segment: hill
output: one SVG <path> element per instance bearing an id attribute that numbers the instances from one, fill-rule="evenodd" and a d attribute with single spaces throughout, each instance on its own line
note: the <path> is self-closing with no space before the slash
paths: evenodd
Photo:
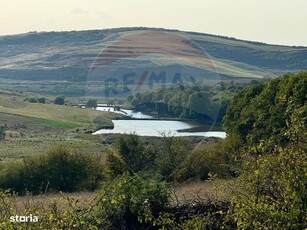
<path id="1" fill-rule="evenodd" d="M 108 90 L 113 92 L 119 89 L 123 91 L 138 91 L 144 83 L 149 83 L 178 84 L 205 84 L 223 80 L 232 80 L 241 81 L 266 77 L 274 77 L 286 72 L 296 72 L 307 69 L 307 47 L 296 47 L 272 45 L 262 43 L 239 40 L 233 38 L 189 32 L 151 28 L 121 28 L 119 29 L 61 32 L 32 32 L 23 34 L 0 37 L 0 88 L 9 88 L 49 94 L 82 95 L 100 95 L 103 90 L 104 95 L 108 95 Z M 116 85 L 116 90 L 104 85 Z"/>

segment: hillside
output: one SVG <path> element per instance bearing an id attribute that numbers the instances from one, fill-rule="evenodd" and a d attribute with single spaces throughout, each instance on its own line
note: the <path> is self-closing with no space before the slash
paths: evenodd
<path id="1" fill-rule="evenodd" d="M 32 32 L 23 34 L 0 37 L 0 88 L 10 88 L 48 94 L 83 95 L 93 94 L 98 95 L 102 92 L 101 85 L 112 78 L 111 83 L 119 85 L 125 91 L 137 91 L 145 83 L 154 83 L 159 80 L 163 83 L 189 84 L 210 83 L 223 80 L 243 80 L 277 76 L 287 72 L 296 72 L 307 69 L 307 47 L 295 47 L 272 45 L 262 43 L 239 40 L 226 37 L 204 34 L 171 30 L 143 28 L 122 28 L 120 29 L 62 32 Z M 118 76 L 120 80 L 114 81 Z M 135 88 L 130 85 L 135 84 Z"/>

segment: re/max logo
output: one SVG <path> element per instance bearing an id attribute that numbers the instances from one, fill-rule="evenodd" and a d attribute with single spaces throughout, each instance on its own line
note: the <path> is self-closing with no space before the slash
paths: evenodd
<path id="1" fill-rule="evenodd" d="M 132 91 L 139 91 L 143 87 L 147 85 L 149 89 L 153 89 L 155 84 L 165 88 L 166 84 L 177 86 L 190 85 L 196 85 L 196 80 L 193 76 L 183 77 L 179 72 L 172 73 L 167 75 L 166 71 L 161 71 L 157 74 L 156 72 L 152 71 L 143 71 L 140 75 L 135 72 L 133 72 L 122 74 L 122 78 L 115 77 L 106 79 L 104 82 L 105 86 L 105 96 L 108 97 L 112 94 L 114 95 L 118 95 L 122 93 L 126 93 Z"/>

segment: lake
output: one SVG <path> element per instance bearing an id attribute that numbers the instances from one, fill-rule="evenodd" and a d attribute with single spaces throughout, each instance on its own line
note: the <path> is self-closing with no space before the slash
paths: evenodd
<path id="1" fill-rule="evenodd" d="M 204 131 L 192 132 L 191 129 L 194 128 L 201 127 L 202 125 L 195 122 L 187 122 L 171 120 L 151 120 L 153 117 L 145 114 L 141 112 L 136 112 L 129 110 L 121 109 L 121 111 L 116 111 L 111 107 L 97 107 L 96 109 L 100 111 L 107 111 L 124 114 L 131 117 L 139 119 L 146 119 L 144 120 L 112 120 L 114 125 L 114 129 L 101 129 L 92 134 L 124 134 L 135 133 L 141 136 L 161 136 L 163 133 L 172 135 L 173 136 L 195 136 L 214 137 L 225 138 L 227 133 L 220 131 Z"/>

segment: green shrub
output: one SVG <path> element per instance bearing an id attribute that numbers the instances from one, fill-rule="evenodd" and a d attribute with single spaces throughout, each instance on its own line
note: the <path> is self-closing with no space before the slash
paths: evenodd
<path id="1" fill-rule="evenodd" d="M 94 110 L 97 106 L 97 99 L 90 99 L 86 102 L 85 107 L 88 108 L 94 108 Z"/>
<path id="2" fill-rule="evenodd" d="M 7 129 L 6 125 L 0 125 L 0 141 L 4 140 L 5 138 L 5 134 L 6 136 L 5 130 Z"/>
<path id="3" fill-rule="evenodd" d="M 40 103 L 46 103 L 46 101 L 45 97 L 41 97 L 36 100 Z"/>
<path id="4" fill-rule="evenodd" d="M 158 143 L 156 156 L 155 163 L 155 167 L 158 172 L 162 175 L 164 179 L 168 180 L 171 175 L 182 163 L 186 159 L 187 159 L 189 152 L 188 147 L 189 147 L 187 143 L 185 142 L 183 138 L 179 137 L 170 136 L 170 135 L 164 133 L 163 135 L 162 133 L 162 138 Z"/>
<path id="5" fill-rule="evenodd" d="M 21 192 L 30 191 L 34 193 L 44 192 L 46 190 L 65 191 L 70 192 L 85 189 L 94 189 L 98 187 L 98 182 L 102 177 L 102 172 L 103 172 L 101 160 L 99 156 L 77 152 L 73 152 L 69 149 L 68 149 L 61 146 L 50 149 L 47 153 L 42 155 L 29 157 L 20 162 L 9 163 L 1 167 L 3 173 L 0 178 L 0 188 L 9 188 L 17 192 Z"/>
<path id="6" fill-rule="evenodd" d="M 199 145 L 187 159 L 175 170 L 170 179 L 180 182 L 188 180 L 203 180 L 208 179 L 210 173 L 218 176 L 219 177 L 235 177 L 239 175 L 241 168 L 241 145 L 238 138 L 234 137 L 228 137 L 224 140 L 218 140 L 217 142 L 210 145 L 207 144 Z"/>
<path id="7" fill-rule="evenodd" d="M 54 101 L 54 104 L 60 105 L 64 105 L 65 103 L 65 96 L 61 95 L 63 96 L 57 96 Z"/>
<path id="8" fill-rule="evenodd" d="M 145 214 L 146 209 L 149 208 L 150 212 L 157 216 L 169 203 L 170 191 L 166 183 L 161 181 L 159 178 L 142 174 L 143 175 L 122 176 L 114 180 L 114 181 L 103 186 L 98 196 L 99 203 L 98 204 L 100 212 L 100 218 L 108 223 L 109 223 L 110 229 L 135 229 L 135 226 L 142 226 L 141 221 Z"/>
<path id="9" fill-rule="evenodd" d="M 233 209 L 233 216 L 235 221 L 240 229 L 302 229 L 307 226 L 307 221 L 306 217 L 307 209 L 307 201 L 306 197 L 307 191 L 306 183 L 307 179 L 307 160 L 306 153 L 307 149 L 304 150 L 288 148 L 284 150 L 280 147 L 278 155 L 268 156 L 261 156 L 251 159 L 245 163 L 246 171 L 240 178 L 238 187 L 235 194 L 232 199 Z"/>
<path id="10" fill-rule="evenodd" d="M 147 163 L 147 157 L 145 151 L 145 147 L 143 142 L 140 137 L 135 134 L 131 134 L 127 135 L 124 135 L 120 136 L 116 139 L 115 144 L 117 150 L 120 156 L 125 163 L 128 169 L 133 172 L 138 172 L 142 170 L 146 167 Z"/>
<path id="11" fill-rule="evenodd" d="M 28 101 L 31 103 L 37 103 L 38 102 L 36 98 L 28 98 Z"/>
<path id="12" fill-rule="evenodd" d="M 126 173 L 129 173 L 129 171 L 125 163 L 116 153 L 111 152 L 107 154 L 106 159 L 106 169 L 107 173 L 111 179 L 115 178 Z"/>
<path id="13" fill-rule="evenodd" d="M 232 217 L 237 224 L 239 229 L 304 229 L 307 225 L 307 165 L 307 150 L 306 125 L 307 117 L 298 119 L 303 111 L 295 111 L 292 117 L 289 125 L 288 130 L 285 134 L 289 141 L 288 145 L 284 147 L 276 145 L 274 150 L 269 154 L 260 155 L 270 143 L 263 141 L 257 146 L 250 147 L 244 163 L 244 173 L 239 178 L 235 192 L 231 200 L 232 204 Z M 296 112 L 299 112 L 297 117 Z"/>

